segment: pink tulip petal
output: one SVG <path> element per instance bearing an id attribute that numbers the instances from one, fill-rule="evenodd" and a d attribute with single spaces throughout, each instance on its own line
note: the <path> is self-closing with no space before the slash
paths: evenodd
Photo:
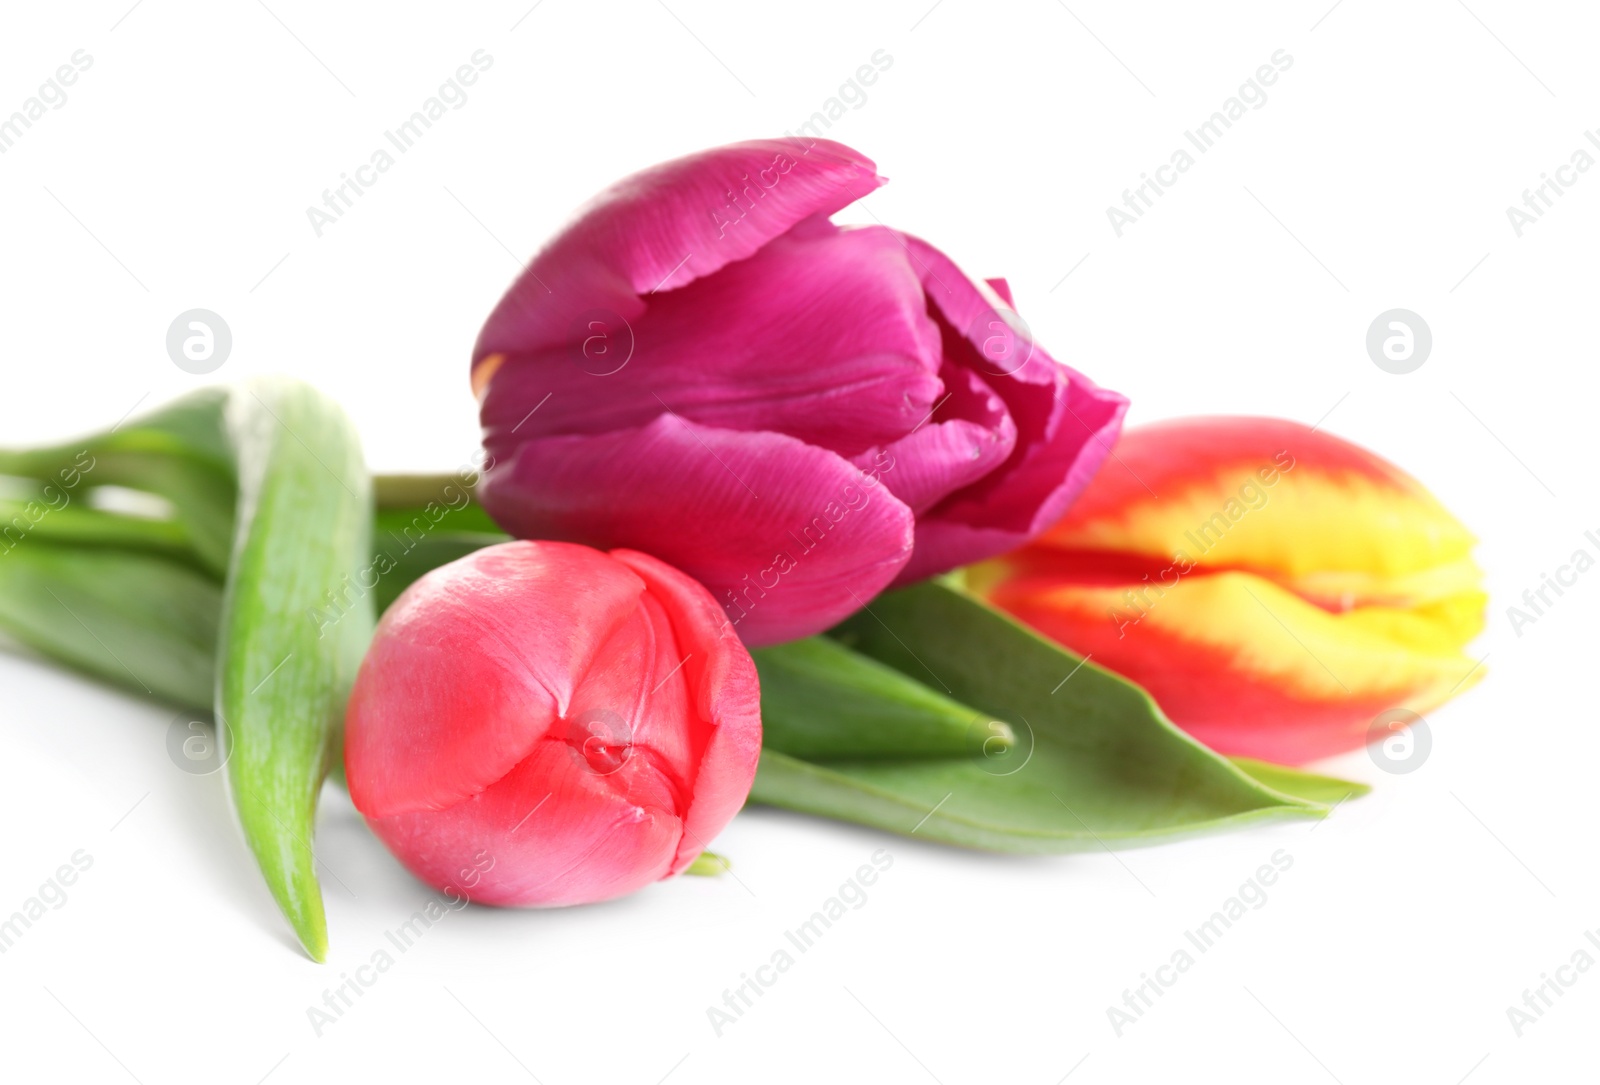
<path id="1" fill-rule="evenodd" d="M 580 211 L 572 223 L 540 251 L 490 316 L 473 351 L 474 368 L 491 355 L 538 352 L 572 340 L 572 323 L 588 310 L 605 309 L 631 322 L 645 310 L 642 295 L 676 289 L 746 257 L 806 218 L 834 213 L 884 183 L 870 160 L 843 145 L 826 140 L 796 141 L 779 139 L 750 141 L 711 149 L 645 169 L 609 187 Z"/>
<path id="2" fill-rule="evenodd" d="M 687 286 L 649 298 L 646 312 L 629 326 L 586 341 L 592 351 L 614 350 L 616 369 L 597 352 L 587 368 L 578 353 L 582 345 L 568 345 L 536 355 L 512 354 L 500 367 L 482 406 L 486 445 L 497 458 L 523 440 L 558 434 L 594 433 L 643 425 L 668 408 L 697 423 L 743 430 L 775 430 L 850 458 L 874 443 L 891 441 L 919 424 L 940 397 L 941 334 L 928 313 L 922 287 L 899 237 L 882 227 L 843 230 L 811 224 L 803 236 L 783 235 L 752 256 Z"/>
<path id="3" fill-rule="evenodd" d="M 380 817 L 418 809 L 440 809 L 476 793 L 503 777 L 571 708 L 575 688 L 614 631 L 634 615 L 644 583 L 628 569 L 591 550 L 562 543 L 520 542 L 481 551 L 435 571 L 411 586 L 386 612 L 350 696 L 346 756 L 352 801 L 367 815 Z"/>
<path id="4" fill-rule="evenodd" d="M 443 810 L 414 810 L 367 819 L 371 828 L 417 877 L 432 885 L 487 904 L 558 906 L 612 899 L 638 889 L 669 874 L 683 830 L 653 772 L 629 762 L 611 776 L 590 772 L 568 744 L 553 737 L 537 742 L 528 755 L 491 786 Z"/>
<path id="5" fill-rule="evenodd" d="M 682 656 L 671 621 L 661 604 L 647 593 L 640 595 L 635 612 L 614 628 L 580 678 L 569 709 L 558 723 L 559 736 L 590 760 L 595 771 L 604 772 L 631 757 L 645 757 L 659 775 L 675 809 L 687 804 L 704 724 L 690 712 L 688 692 L 678 669 Z"/>
<path id="6" fill-rule="evenodd" d="M 726 611 L 746 645 L 769 644 L 817 633 L 847 616 L 887 585 L 909 557 L 914 528 L 911 511 L 860 470 L 833 453 L 774 432 L 744 433 L 700 425 L 676 415 L 663 415 L 643 427 L 594 435 L 549 437 L 523 443 L 487 475 L 479 490 L 480 500 L 502 526 L 520 537 L 557 538 L 598 546 L 646 550 L 702 582 Z"/>
<path id="7" fill-rule="evenodd" d="M 758 676 L 749 655 L 730 628 L 723 613 L 696 583 L 678 570 L 644 553 L 616 549 L 610 556 L 628 565 L 646 582 L 651 597 L 662 599 L 677 643 L 702 646 L 685 656 L 679 670 L 696 716 L 708 725 L 695 733 L 702 735 L 688 809 L 683 818 L 684 834 L 670 873 L 678 873 L 688 866 L 743 805 L 759 759 L 761 743 Z"/>
<path id="8" fill-rule="evenodd" d="M 984 285 L 973 282 L 939 250 L 915 237 L 904 236 L 944 332 L 946 359 L 979 374 L 1004 401 L 1017 428 L 1016 447 L 1005 465 L 946 498 L 918 519 L 915 553 L 895 581 L 901 585 L 1014 548 L 1054 524 L 1096 472 L 1118 434 L 1128 401 L 1117 393 L 1097 387 L 1083 375 L 1051 358 L 1028 334 L 1006 301 Z"/>

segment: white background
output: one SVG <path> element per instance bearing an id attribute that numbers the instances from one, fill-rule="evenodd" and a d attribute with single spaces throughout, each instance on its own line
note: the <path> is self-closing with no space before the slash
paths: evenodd
<path id="1" fill-rule="evenodd" d="M 384 852 L 333 788 L 319 830 L 333 955 L 321 968 L 297 952 L 237 837 L 218 780 L 175 771 L 163 747 L 170 713 L 14 655 L 0 655 L 0 912 L 9 913 L 78 848 L 95 860 L 68 897 L 0 959 L 0 1071 L 7 1079 L 210 1083 L 446 1079 L 505 1082 L 923 1081 L 1514 1082 L 1591 1079 L 1600 970 L 1588 974 L 1519 1039 L 1505 1013 L 1600 928 L 1593 842 L 1597 572 L 1517 636 L 1505 609 L 1600 528 L 1592 481 L 1598 169 L 1517 238 L 1505 212 L 1600 127 L 1593 11 L 1499 0 L 1202 5 L 1033 0 L 762 5 L 704 0 L 427 4 L 98 2 L 6 5 L 0 19 L 0 115 L 14 109 L 79 48 L 94 59 L 69 96 L 0 157 L 0 441 L 14 445 L 98 427 L 201 383 L 168 361 L 163 336 L 178 312 L 205 306 L 231 324 L 235 350 L 217 379 L 278 370 L 314 380 L 356 416 L 374 468 L 452 470 L 476 447 L 467 355 L 479 324 L 523 259 L 590 193 L 628 171 L 696 148 L 796 128 L 881 48 L 894 63 L 828 134 L 869 153 L 892 183 L 840 218 L 891 223 L 930 238 L 974 274 L 1009 276 L 1020 309 L 1051 352 L 1133 398 L 1132 422 L 1194 412 L 1271 413 L 1322 425 L 1406 465 L 1478 533 L 1492 597 L 1484 684 L 1432 717 L 1433 754 L 1419 772 L 1390 777 L 1358 751 L 1322 767 L 1377 785 L 1322 824 L 1260 829 L 1143 851 L 1028 860 L 963 853 L 765 809 L 742 813 L 717 842 L 738 878 L 683 879 L 609 905 L 541 914 L 470 908 L 435 927 L 319 1039 L 305 1011 L 430 895 Z M 478 48 L 495 58 L 462 108 L 445 116 L 345 217 L 316 238 L 304 214 Z M 872 893 L 719 1039 L 705 1012 L 881 846 L 895 859 Z M 1279 48 L 1295 61 L 1274 87 L 1143 219 L 1116 238 L 1105 212 Z M 1105 1014 L 1278 848 L 1295 864 L 1254 910 L 1119 1039 Z M 1393 306 L 1417 310 L 1433 328 L 1434 354 L 1415 374 L 1382 373 L 1363 349 L 1367 324 Z"/>

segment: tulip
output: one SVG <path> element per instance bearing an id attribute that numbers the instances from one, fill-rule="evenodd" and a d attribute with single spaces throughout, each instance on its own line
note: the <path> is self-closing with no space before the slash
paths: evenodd
<path id="1" fill-rule="evenodd" d="M 870 159 L 831 141 L 759 140 L 716 148 L 652 167 L 606 189 L 539 252 L 487 320 L 474 349 L 473 373 L 491 465 L 478 494 L 491 515 L 512 535 L 643 549 L 708 585 L 748 645 L 771 644 L 819 632 L 865 605 L 877 592 L 1012 549 L 1057 520 L 1098 467 L 1119 428 L 1127 402 L 1046 355 L 1016 316 L 1005 281 L 975 282 L 927 242 L 884 226 L 839 228 L 827 217 L 884 183 Z"/>
<path id="2" fill-rule="evenodd" d="M 1373 717 L 1394 707 L 1424 714 L 1483 676 L 1464 648 L 1483 629 L 1486 600 L 1468 531 L 1413 478 L 1363 448 L 1296 423 L 1263 418 L 1187 418 L 1126 431 L 1114 451 L 1116 461 L 1097 477 L 1063 520 L 1033 544 L 971 570 L 969 586 L 1038 631 L 1145 687 L 1174 722 L 1219 752 L 1293 764 L 1341 752 L 1390 734 Z"/>
<path id="3" fill-rule="evenodd" d="M 449 893 L 496 905 L 553 906 L 607 900 L 683 871 L 741 807 L 754 779 L 761 741 L 758 682 L 753 662 L 705 588 L 651 556 L 619 549 L 607 554 L 570 543 L 518 541 L 492 546 L 428 573 L 407 589 L 383 616 L 359 673 L 347 709 L 346 759 L 350 795 L 375 833 L 418 878 Z"/>

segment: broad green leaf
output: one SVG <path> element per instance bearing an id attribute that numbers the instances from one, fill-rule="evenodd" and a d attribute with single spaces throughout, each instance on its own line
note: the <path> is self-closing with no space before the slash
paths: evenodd
<path id="1" fill-rule="evenodd" d="M 0 557 L 25 542 L 67 543 L 82 547 L 103 547 L 165 556 L 184 564 L 197 565 L 193 543 L 185 524 L 175 519 L 158 519 L 116 513 L 88 507 L 80 502 L 74 503 L 59 491 L 52 491 L 47 495 L 41 492 L 39 499 L 13 500 L 0 499 Z"/>
<path id="2" fill-rule="evenodd" d="M 1144 844 L 1226 827 L 1280 819 L 1322 816 L 1328 807 L 1269 788 L 1173 727 L 1143 690 L 1055 646 L 974 598 L 940 584 L 926 583 L 882 596 L 828 635 L 948 695 L 1016 726 L 1018 744 L 1003 757 L 889 762 L 810 763 L 765 750 L 751 799 L 957 845 L 1012 852 L 1062 852 Z"/>
<path id="3" fill-rule="evenodd" d="M 212 704 L 214 685 L 214 648 L 222 594 L 220 586 L 202 571 L 157 555 L 104 548 L 65 545 L 31 537 L 0 557 L 0 627 L 20 642 L 71 667 L 134 692 L 191 708 L 207 708 Z"/>
<path id="4" fill-rule="evenodd" d="M 93 487 L 116 485 L 156 494 L 173 503 L 199 561 L 218 578 L 226 572 L 233 534 L 234 482 L 232 461 L 221 417 L 229 396 L 227 388 L 205 388 L 147 414 L 121 423 L 109 430 L 47 448 L 24 450 L 0 450 L 0 474 L 35 480 L 77 496 Z"/>
<path id="5" fill-rule="evenodd" d="M 345 702 L 373 629 L 372 597 L 363 579 L 369 566 L 373 509 L 370 486 L 354 427 L 337 405 L 306 385 L 286 380 L 264 380 L 242 385 L 228 405 L 227 422 L 238 478 L 237 530 L 224 595 L 218 640 L 216 714 L 221 721 L 230 787 L 245 836 L 277 902 L 314 960 L 326 959 L 326 925 L 311 843 L 318 797 L 331 761 L 338 756 Z"/>
<path id="6" fill-rule="evenodd" d="M 41 533 L 0 548 L 0 562 L 17 561 L 8 591 L 0 568 L 0 621 L 20 640 L 80 670 L 197 708 L 199 662 L 212 658 L 202 703 L 213 704 L 227 758 L 227 779 L 240 824 L 271 892 L 313 959 L 326 958 L 326 922 L 310 844 L 321 785 L 339 751 L 344 701 L 370 637 L 373 623 L 370 484 L 353 427 L 338 406 L 302 383 L 264 379 L 233 389 L 209 389 L 101 434 L 40 451 L 0 452 L 0 474 L 34 481 L 42 494 L 78 496 L 99 486 L 116 485 L 159 495 L 171 503 L 196 567 L 226 579 L 222 592 L 195 593 L 191 576 L 138 574 L 165 559 L 152 552 L 175 541 L 135 518 L 107 512 L 92 519 L 69 519 L 70 504 L 32 523 Z M 101 655 L 63 633 L 62 614 L 44 603 L 56 588 L 66 606 L 82 605 L 92 641 L 95 623 L 109 630 Z M 107 590 L 103 569 L 135 570 L 123 600 Z M 96 537 L 103 549 L 63 543 L 74 535 Z"/>
<path id="7" fill-rule="evenodd" d="M 178 542 L 188 537 L 181 523 L 82 509 L 83 521 L 65 526 L 57 518 L 78 510 L 72 507 L 41 520 L 27 537 L 27 550 L 16 548 L 31 559 L 0 578 L 0 627 L 24 644 L 63 665 L 143 694 L 147 683 L 156 697 L 189 708 L 209 709 L 214 696 L 214 645 L 221 603 L 220 578 L 213 579 L 195 564 L 193 552 Z M 375 519 L 373 551 L 364 573 L 379 578 L 371 593 L 376 614 L 381 614 L 415 578 L 477 549 L 510 539 L 502 533 L 434 530 L 414 540 L 402 530 L 427 513 L 420 507 L 379 511 Z M 157 668 L 146 669 L 146 682 L 134 680 L 106 653 L 83 641 L 81 630 L 58 605 L 40 606 L 45 586 L 68 598 L 68 591 L 86 593 L 78 614 L 105 611 L 102 620 L 88 623 L 121 656 L 124 643 L 154 659 L 182 661 L 175 669 L 185 677 L 175 682 L 160 680 Z M 470 528 L 485 521 L 476 505 L 460 522 Z M 326 605 L 317 610 L 318 617 L 336 618 L 337 609 Z M 360 586 L 355 579 L 341 595 L 347 602 Z M 0 575 L 9 553 L 0 545 Z M 203 683 L 192 677 L 204 669 Z M 439 527 L 455 525 L 453 517 Z"/>
<path id="8" fill-rule="evenodd" d="M 763 744 L 768 748 L 809 761 L 959 757 L 980 754 L 986 742 L 993 755 L 1014 744 L 1014 734 L 1010 726 L 942 694 L 888 666 L 823 636 L 751 651 L 760 675 Z"/>
<path id="9" fill-rule="evenodd" d="M 1335 806 L 1351 798 L 1358 798 L 1371 792 L 1370 785 L 1307 772 L 1290 767 L 1243 757 L 1231 757 L 1231 761 L 1263 785 L 1298 799 Z"/>

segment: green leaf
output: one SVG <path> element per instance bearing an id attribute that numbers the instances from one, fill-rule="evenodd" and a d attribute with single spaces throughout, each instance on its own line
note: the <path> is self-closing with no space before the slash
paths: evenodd
<path id="1" fill-rule="evenodd" d="M 337 405 L 306 385 L 284 379 L 243 385 L 228 406 L 228 428 L 238 472 L 237 531 L 225 589 L 219 635 L 216 705 L 233 799 L 248 843 L 277 902 L 314 960 L 326 959 L 326 925 L 311 842 L 321 785 L 340 746 L 344 705 L 373 628 L 372 597 L 362 578 L 370 562 L 372 507 L 370 484 L 353 426 Z"/>
<path id="2" fill-rule="evenodd" d="M 1279 792 L 1302 800 L 1335 806 L 1351 798 L 1358 798 L 1369 793 L 1371 789 L 1369 785 L 1328 776 L 1310 773 L 1290 767 L 1243 757 L 1233 757 L 1229 759 L 1260 783 Z"/>
<path id="3" fill-rule="evenodd" d="M 1018 745 L 1004 757 L 889 762 L 875 761 L 814 764 L 765 749 L 751 799 L 961 846 L 1012 852 L 1061 852 L 1152 843 L 1201 832 L 1273 820 L 1322 816 L 1328 807 L 1271 789 L 1174 728 L 1143 690 L 1064 651 L 975 599 L 941 584 L 925 583 L 881 597 L 828 635 L 920 681 L 1017 727 Z"/>
<path id="4" fill-rule="evenodd" d="M 751 651 L 760 675 L 763 743 L 768 748 L 809 761 L 962 757 L 978 753 L 986 742 L 994 754 L 1015 743 L 1011 726 L 935 691 L 896 670 L 822 636 Z"/>
<path id="5" fill-rule="evenodd" d="M 41 492 L 39 499 L 0 500 L 0 556 L 25 542 L 69 543 L 82 547 L 101 547 L 163 555 L 184 564 L 198 565 L 192 540 L 185 524 L 175 519 L 160 519 L 116 513 L 88 507 L 80 503 L 61 503 L 61 491 Z"/>
<path id="6" fill-rule="evenodd" d="M 165 497 L 177 514 L 165 523 L 64 504 L 11 540 L 0 527 L 0 575 L 0 621 L 16 638 L 78 669 L 190 707 L 213 704 L 227 760 L 227 780 L 242 829 L 270 891 L 312 958 L 326 958 L 326 923 L 310 840 L 322 782 L 339 753 L 343 707 L 373 627 L 370 483 L 353 426 L 336 404 L 299 382 L 263 379 L 234 389 L 208 389 L 99 435 L 41 450 L 0 452 L 0 474 L 33 481 L 41 494 L 77 498 L 99 486 L 121 486 Z M 192 570 L 170 560 L 180 532 Z M 207 572 L 226 582 L 220 592 Z"/>
<path id="7" fill-rule="evenodd" d="M 160 555 L 53 543 L 31 536 L 0 557 L 0 627 L 22 643 L 73 668 L 139 694 L 194 708 L 209 708 L 214 687 L 214 649 L 222 588 L 205 573 Z"/>
<path id="8" fill-rule="evenodd" d="M 226 388 L 205 388 L 143 416 L 120 424 L 107 431 L 44 449 L 0 450 L 0 474 L 35 480 L 76 497 L 81 490 L 108 485 L 122 486 L 162 496 L 173 504 L 199 562 L 219 578 L 225 574 L 233 536 L 234 485 L 233 464 L 221 416 L 230 394 Z"/>
<path id="9" fill-rule="evenodd" d="M 214 646 L 221 605 L 221 577 L 213 579 L 198 565 L 183 524 L 73 506 L 40 519 L 12 550 L 27 560 L 8 570 L 4 564 L 10 552 L 0 542 L 0 626 L 14 638 L 66 667 L 184 707 L 210 709 L 214 696 Z M 453 517 L 418 537 L 414 523 L 428 514 L 422 506 L 379 511 L 369 570 L 381 574 L 370 595 L 380 615 L 411 582 L 427 572 L 482 547 L 510 539 L 501 532 L 441 530 L 459 522 Z M 172 663 L 173 675 L 164 677 L 160 666 L 135 667 L 144 680 L 135 679 L 104 649 L 83 637 L 83 628 L 46 594 L 47 587 L 65 599 L 117 656 Z M 469 529 L 487 520 L 475 504 L 459 523 Z"/>

